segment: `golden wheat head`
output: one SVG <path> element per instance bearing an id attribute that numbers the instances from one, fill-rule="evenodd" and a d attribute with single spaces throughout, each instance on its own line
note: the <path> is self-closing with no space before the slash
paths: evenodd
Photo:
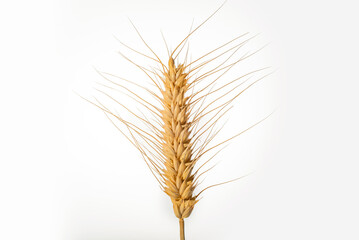
<path id="1" fill-rule="evenodd" d="M 162 189 L 170 198 L 173 205 L 173 210 L 180 223 L 180 239 L 184 239 L 184 219 L 190 216 L 201 194 L 208 189 L 232 181 L 236 179 L 206 187 L 198 190 L 199 178 L 210 169 L 202 170 L 202 167 L 206 164 L 219 152 L 218 148 L 264 120 L 264 119 L 227 139 L 211 146 L 209 145 L 222 128 L 216 130 L 215 128 L 220 119 L 230 110 L 232 102 L 245 91 L 269 74 L 263 75 L 245 85 L 254 74 L 260 72 L 266 68 L 254 70 L 230 81 L 223 82 L 219 87 L 214 88 L 215 83 L 227 73 L 231 68 L 260 50 L 245 54 L 229 63 L 237 51 L 254 37 L 247 37 L 248 33 L 243 34 L 210 51 L 199 58 L 187 63 L 188 48 L 185 58 L 181 63 L 177 58 L 191 35 L 216 13 L 219 9 L 185 37 L 169 55 L 167 65 L 163 63 L 157 55 L 144 40 L 135 26 L 133 25 L 139 36 L 153 55 L 152 57 L 135 50 L 121 42 L 123 46 L 159 64 L 159 68 L 150 70 L 139 65 L 121 53 L 122 56 L 146 74 L 156 88 L 152 91 L 136 82 L 104 72 L 97 71 L 110 85 L 100 84 L 108 90 L 114 90 L 118 87 L 125 91 L 126 95 L 145 108 L 147 114 L 136 113 L 127 107 L 106 91 L 97 89 L 102 94 L 119 105 L 134 117 L 135 121 L 126 120 L 119 114 L 109 109 L 95 97 L 95 101 L 86 100 L 102 110 L 114 125 L 138 150 Z M 227 54 L 226 58 L 210 70 L 202 71 L 205 66 Z M 144 97 L 137 94 L 135 89 L 123 84 L 127 83 L 134 87 L 144 89 L 151 97 Z M 215 93 L 223 93 L 205 105 L 205 101 Z M 204 161 L 199 164 L 200 160 L 210 152 L 215 152 Z M 198 88 L 198 83 L 208 81 L 204 86 Z M 134 122 L 141 122 L 144 126 L 138 126 Z M 157 105 L 148 99 L 156 100 Z M 213 79 L 209 80 L 211 76 L 217 76 Z M 232 93 L 231 98 L 225 99 Z"/>

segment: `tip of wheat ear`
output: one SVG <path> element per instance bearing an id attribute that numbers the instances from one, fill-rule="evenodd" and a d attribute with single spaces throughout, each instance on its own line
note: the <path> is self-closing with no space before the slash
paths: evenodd
<path id="1" fill-rule="evenodd" d="M 163 106 L 162 115 L 164 131 L 163 132 L 163 151 L 165 159 L 165 167 L 163 171 L 165 185 L 163 190 L 171 199 L 176 217 L 181 219 L 189 217 L 197 201 L 193 193 L 195 187 L 194 182 L 194 176 L 192 172 L 194 165 L 192 157 L 192 144 L 190 136 L 189 108 L 188 98 L 185 97 L 188 89 L 188 75 L 185 71 L 185 66 L 181 64 L 175 65 L 173 58 L 170 58 L 168 62 L 168 70 L 163 73 L 164 89 L 162 92 L 162 98 Z"/>

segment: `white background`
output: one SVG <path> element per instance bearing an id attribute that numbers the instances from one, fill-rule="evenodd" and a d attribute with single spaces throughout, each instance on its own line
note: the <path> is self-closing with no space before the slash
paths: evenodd
<path id="1" fill-rule="evenodd" d="M 165 56 L 160 33 L 162 28 L 172 48 L 188 31 L 193 18 L 195 26 L 215 10 L 222 1 L 69 1 L 9 1 L 0 3 L 0 206 L 0 239 L 9 240 L 58 240 L 178 239 L 178 223 L 172 212 L 170 201 L 159 189 L 155 181 L 136 151 L 116 130 L 101 112 L 75 95 L 74 91 L 91 98 L 94 83 L 100 79 L 92 66 L 130 77 L 136 69 L 125 63 L 117 53 L 121 46 L 112 35 L 146 52 L 126 17 L 133 20 L 151 45 Z M 224 131 L 224 135 L 243 130 L 278 106 L 276 113 L 264 123 L 235 140 L 216 160 L 223 160 L 214 171 L 209 174 L 203 184 L 207 185 L 239 176 L 256 169 L 255 173 L 237 182 L 209 190 L 186 222 L 186 236 L 190 239 L 358 239 L 359 210 L 358 97 L 358 54 L 357 7 L 354 1 L 230 1 L 193 38 L 193 57 L 244 32 L 261 33 L 251 46 L 255 49 L 268 42 L 272 42 L 250 62 L 257 67 L 271 65 L 278 71 L 238 100 Z M 143 75 L 138 81 L 147 81 Z"/>

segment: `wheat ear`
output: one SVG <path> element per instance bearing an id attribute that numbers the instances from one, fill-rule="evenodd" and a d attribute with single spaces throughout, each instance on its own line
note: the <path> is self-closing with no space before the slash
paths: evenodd
<path id="1" fill-rule="evenodd" d="M 189 121 L 189 107 L 187 94 L 188 88 L 188 74 L 184 72 L 184 65 L 175 66 L 173 58 L 170 58 L 168 62 L 168 69 L 163 78 L 164 86 L 163 96 L 162 100 L 164 108 L 162 112 L 162 117 L 164 125 L 163 140 L 164 140 L 163 151 L 165 158 L 165 162 L 164 177 L 166 186 L 164 190 L 171 199 L 176 217 L 180 219 L 181 233 L 183 226 L 183 219 L 189 217 L 197 201 L 193 193 L 195 187 L 193 170 L 194 164 L 192 156 L 192 142 L 190 136 L 191 123 Z"/>
<path id="2" fill-rule="evenodd" d="M 92 101 L 85 99 L 102 110 L 118 130 L 136 147 L 163 191 L 170 197 L 175 215 L 179 220 L 181 240 L 185 240 L 184 229 L 184 219 L 190 216 L 201 194 L 209 188 L 237 180 L 238 178 L 209 186 L 195 193 L 198 188 L 200 177 L 215 166 L 203 170 L 204 166 L 219 152 L 218 148 L 227 143 L 266 119 L 269 115 L 257 123 L 225 140 L 216 144 L 210 145 L 222 128 L 216 129 L 217 124 L 222 117 L 230 111 L 232 102 L 248 89 L 270 74 L 265 74 L 245 86 L 252 76 L 268 68 L 257 69 L 215 88 L 214 84 L 236 65 L 259 51 L 244 54 L 238 59 L 227 64 L 232 58 L 252 37 L 237 43 L 233 47 L 228 46 L 247 36 L 247 32 L 237 37 L 207 53 L 193 61 L 187 62 L 188 46 L 185 58 L 182 63 L 176 64 L 176 59 L 183 49 L 189 37 L 217 12 L 220 8 L 186 36 L 171 53 L 168 49 L 169 57 L 167 64 L 163 63 L 156 53 L 150 48 L 134 25 L 132 25 L 145 45 L 152 53 L 153 57 L 142 53 L 121 42 L 123 46 L 159 64 L 159 69 L 147 69 L 137 64 L 122 53 L 123 57 L 144 73 L 156 88 L 151 90 L 133 81 L 104 72 L 97 71 L 110 85 L 99 83 L 103 87 L 112 91 L 120 91 L 114 87 L 122 88 L 124 94 L 144 107 L 141 113 L 147 111 L 146 115 L 137 113 L 127 107 L 106 91 L 97 89 L 102 94 L 129 112 L 137 121 L 125 120 L 120 114 L 111 110 L 96 98 Z M 203 72 L 203 68 L 215 60 L 226 55 L 230 54 L 222 62 L 209 70 Z M 143 89 L 149 94 L 149 98 L 138 95 L 135 90 L 119 82 L 125 82 L 134 87 Z M 215 93 L 223 93 L 218 97 L 206 104 L 205 102 Z M 216 149 L 217 151 L 205 161 L 199 164 L 200 160 Z M 152 98 L 158 102 L 160 106 L 148 100 Z M 198 87 L 204 80 L 208 81 L 204 86 Z M 133 122 L 142 122 L 143 126 L 139 126 Z M 210 81 L 209 77 L 217 75 L 214 79 Z M 118 81 L 110 79 L 115 77 Z M 121 123 L 121 127 L 115 121 Z M 224 47 L 229 49 L 223 51 Z M 230 98 L 225 98 L 233 94 Z"/>

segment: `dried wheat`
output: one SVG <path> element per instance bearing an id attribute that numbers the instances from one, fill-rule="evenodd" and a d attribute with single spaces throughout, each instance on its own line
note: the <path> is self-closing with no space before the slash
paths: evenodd
<path id="1" fill-rule="evenodd" d="M 243 133 L 263 120 L 258 122 L 252 126 L 228 139 L 209 147 L 209 145 L 221 129 L 215 131 L 215 126 L 222 117 L 230 110 L 232 102 L 245 91 L 269 74 L 262 76 L 245 87 L 241 88 L 250 78 L 254 74 L 267 68 L 252 71 L 214 89 L 214 83 L 237 64 L 256 53 L 246 54 L 229 64 L 225 65 L 234 55 L 241 48 L 253 37 L 247 39 L 208 59 L 203 61 L 206 57 L 211 56 L 234 42 L 247 36 L 247 32 L 237 37 L 187 64 L 187 54 L 182 64 L 175 64 L 176 59 L 191 35 L 219 10 L 219 9 L 187 35 L 183 40 L 169 55 L 168 64 L 163 64 L 159 57 L 148 45 L 135 27 L 136 31 L 147 47 L 152 52 L 153 58 L 121 43 L 127 48 L 158 63 L 161 70 L 149 70 L 139 65 L 121 53 L 121 55 L 145 73 L 156 87 L 153 91 L 133 81 L 110 74 L 98 71 L 113 87 L 101 83 L 101 86 L 114 90 L 116 86 L 122 88 L 129 97 L 145 107 L 148 113 L 142 115 L 134 112 L 105 91 L 98 89 L 99 92 L 118 104 L 146 126 L 147 130 L 137 125 L 132 121 L 126 120 L 103 104 L 99 100 L 89 101 L 104 111 L 106 115 L 115 126 L 138 150 L 162 189 L 171 199 L 175 216 L 180 220 L 180 239 L 184 240 L 184 218 L 189 217 L 198 201 L 198 197 L 207 189 L 230 181 L 213 185 L 196 192 L 199 178 L 212 168 L 199 172 L 220 150 L 210 157 L 195 169 L 199 162 L 206 154 Z M 160 107 L 141 96 L 133 90 L 116 81 L 112 80 L 111 76 L 145 90 L 154 99 L 160 101 Z M 199 75 L 195 75 L 211 62 L 229 53 L 229 57 L 215 67 Z M 219 72 L 217 77 L 200 89 L 194 89 L 198 84 Z M 224 93 L 207 104 L 204 104 L 208 97 L 217 92 L 225 91 Z M 230 99 L 221 102 L 229 93 L 235 93 Z M 122 127 L 116 124 L 114 119 L 122 123 Z M 236 85 L 234 84 L 247 77 L 249 78 Z M 210 109 L 208 108 L 219 102 L 216 106 Z M 152 119 L 147 118 L 151 115 Z M 206 117 L 206 121 L 202 122 Z"/>

